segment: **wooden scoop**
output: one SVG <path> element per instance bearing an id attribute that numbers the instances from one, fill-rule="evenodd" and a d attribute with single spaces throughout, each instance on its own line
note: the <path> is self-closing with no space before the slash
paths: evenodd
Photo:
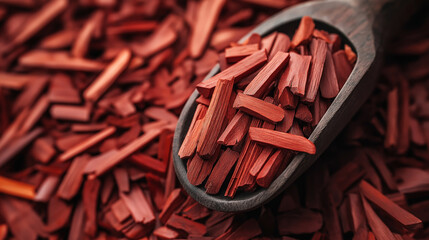
<path id="1" fill-rule="evenodd" d="M 181 159 L 177 154 L 184 139 L 197 106 L 196 99 L 199 95 L 196 90 L 187 102 L 179 118 L 173 141 L 173 155 L 176 174 L 181 183 L 190 196 L 203 205 L 211 209 L 228 212 L 247 211 L 259 207 L 280 193 L 298 178 L 301 174 L 307 170 L 324 151 L 350 120 L 371 93 L 375 86 L 382 57 L 382 47 L 392 34 L 394 30 L 398 30 L 403 23 L 416 7 L 416 2 L 409 0 L 345 0 L 341 1 L 318 1 L 305 3 L 286 9 L 263 22 L 241 40 L 247 39 L 253 32 L 265 36 L 275 31 L 282 32 L 291 37 L 297 28 L 300 20 L 304 16 L 309 16 L 313 18 L 317 29 L 324 29 L 331 33 L 336 33 L 342 36 L 342 42 L 352 46 L 357 54 L 357 60 L 354 68 L 347 81 L 309 138 L 317 147 L 317 155 L 310 155 L 302 153 L 296 155 L 287 167 L 267 189 L 259 188 L 253 192 L 237 192 L 236 196 L 232 199 L 223 196 L 224 190 L 223 188 L 218 195 L 206 195 L 204 187 L 193 186 L 187 179 L 186 160 Z M 217 64 L 204 80 L 206 80 L 220 72 Z"/>

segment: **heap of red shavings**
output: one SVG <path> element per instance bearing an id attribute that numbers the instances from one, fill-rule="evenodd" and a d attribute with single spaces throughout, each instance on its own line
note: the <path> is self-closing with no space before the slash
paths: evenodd
<path id="1" fill-rule="evenodd" d="M 188 197 L 175 180 L 170 151 L 174 126 L 181 108 L 195 87 L 217 61 L 218 52 L 229 46 L 238 46 L 235 42 L 255 25 L 279 9 L 298 2 L 286 0 L 247 0 L 204 3 L 208 8 L 201 8 L 201 0 L 184 2 L 149 0 L 127 1 L 105 0 L 54 1 L 24 0 L 0 0 L 0 25 L 3 31 L 0 37 L 0 239 L 179 239 L 350 239 L 352 235 L 356 239 L 427 239 L 429 235 L 428 170 L 429 117 L 428 80 L 429 74 L 427 66 L 429 41 L 426 9 L 421 10 L 423 15 L 390 48 L 389 64 L 375 93 L 343 134 L 330 148 L 318 163 L 283 194 L 266 205 L 250 213 L 232 214 L 209 210 Z M 200 58 L 192 58 L 187 47 L 197 18 L 204 23 L 209 15 L 213 30 L 209 31 Z M 232 168 L 239 156 L 234 150 L 226 150 L 222 156 L 233 161 L 214 166 L 212 171 L 223 173 L 223 168 Z M 224 3 L 215 24 L 216 12 L 198 15 L 198 11 L 219 11 L 219 3 Z M 247 121 L 248 114 L 240 114 L 235 121 Z M 223 69 L 230 64 L 219 53 Z M 234 52 L 241 54 L 254 50 L 245 48 Z M 223 139 L 228 143 L 241 136 L 234 136 Z M 353 62 L 353 55 L 339 56 Z M 200 98 L 198 102 L 208 104 L 208 99 Z M 315 30 L 312 35 L 322 37 L 321 33 Z M 258 41 L 258 36 L 252 36 L 249 41 Z M 263 154 L 270 154 L 269 149 L 264 149 Z"/>
<path id="2" fill-rule="evenodd" d="M 315 29 L 315 24 L 310 17 L 304 15 L 292 39 L 283 33 L 275 32 L 263 37 L 253 33 L 243 44 L 233 44 L 218 55 L 221 72 L 196 86 L 201 96 L 197 99 L 198 105 L 189 129 L 179 151 L 179 156 L 183 159 L 187 159 L 187 174 L 189 182 L 194 185 L 203 184 L 206 178 L 205 189 L 208 194 L 218 194 L 223 184 L 227 185 L 224 195 L 233 198 L 238 190 L 253 191 L 258 186 L 266 188 L 286 167 L 297 151 L 315 154 L 316 150 L 314 144 L 307 139 L 339 92 L 351 72 L 357 56 L 348 45 L 344 45 L 344 50 L 340 50 L 341 40 L 337 34 Z M 228 173 L 234 168 L 231 178 L 227 178 Z"/>

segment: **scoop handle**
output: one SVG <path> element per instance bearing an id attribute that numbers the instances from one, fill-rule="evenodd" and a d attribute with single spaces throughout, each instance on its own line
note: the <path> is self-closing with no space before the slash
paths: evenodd
<path id="1" fill-rule="evenodd" d="M 367 15 L 367 19 L 372 26 L 374 34 L 376 47 L 377 49 L 385 44 L 390 38 L 396 34 L 411 16 L 423 2 L 423 0 L 343 0 L 362 12 Z"/>

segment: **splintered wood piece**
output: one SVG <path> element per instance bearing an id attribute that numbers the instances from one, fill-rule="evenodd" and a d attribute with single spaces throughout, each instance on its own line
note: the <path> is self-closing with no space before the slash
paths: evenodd
<path id="1" fill-rule="evenodd" d="M 31 152 L 34 158 L 39 161 L 43 163 L 48 163 L 53 157 L 56 153 L 56 151 L 54 147 L 53 146 L 51 139 L 42 138 L 38 138 L 33 144 Z"/>
<path id="2" fill-rule="evenodd" d="M 69 234 L 68 235 L 68 239 L 73 240 L 78 240 L 83 238 L 84 236 L 84 224 L 85 214 L 83 205 L 83 201 L 79 201 L 76 206 L 74 210 L 73 216 L 71 221 Z"/>
<path id="3" fill-rule="evenodd" d="M 251 120 L 251 116 L 242 112 L 243 111 L 238 111 L 234 116 L 218 139 L 218 144 L 220 144 L 228 146 L 234 146 L 242 141 L 242 140 L 247 133 Z"/>
<path id="4" fill-rule="evenodd" d="M 244 8 L 234 13 L 230 16 L 228 16 L 225 20 L 218 24 L 218 27 L 229 27 L 246 21 L 250 19 L 252 16 L 254 12 L 252 9 L 248 8 Z M 259 34 L 253 34 L 247 39 L 249 42 L 253 42 L 248 40 L 251 39 L 252 36 L 259 36 L 260 38 Z"/>
<path id="5" fill-rule="evenodd" d="M 183 216 L 194 221 L 202 219 L 208 217 L 211 213 L 211 211 L 207 208 L 197 202 L 192 205 L 186 208 L 181 211 L 182 216 Z"/>
<path id="6" fill-rule="evenodd" d="M 279 52 L 287 52 L 289 49 L 290 43 L 290 39 L 286 34 L 278 32 L 278 34 L 276 31 L 276 35 L 275 35 L 273 40 L 272 41 L 271 46 L 266 46 L 267 52 L 269 55 L 268 60 L 271 61 L 275 56 Z"/>
<path id="7" fill-rule="evenodd" d="M 94 179 L 92 180 L 88 180 L 84 182 L 82 193 L 82 198 L 86 219 L 84 230 L 86 234 L 92 237 L 95 237 L 97 230 L 97 215 L 98 197 L 101 184 L 100 179 Z"/>
<path id="8" fill-rule="evenodd" d="M 293 120 L 292 126 L 291 127 L 288 132 L 289 133 L 297 136 L 301 136 L 304 137 L 304 135 L 302 129 L 299 125 L 299 124 L 297 120 Z"/>
<path id="9" fill-rule="evenodd" d="M 349 45 L 345 44 L 344 46 L 344 50 L 348 60 L 351 63 L 349 64 L 353 64 L 355 63 L 357 58 L 356 54 Z"/>
<path id="10" fill-rule="evenodd" d="M 9 161 L 16 155 L 20 152 L 35 139 L 44 131 L 40 128 L 36 128 L 30 132 L 10 142 L 8 146 L 3 149 L 0 150 L 0 167 L 7 163 Z"/>
<path id="11" fill-rule="evenodd" d="M 159 215 L 159 220 L 160 218 L 161 223 L 165 224 L 173 213 L 177 211 L 177 210 L 185 201 L 186 200 L 184 195 L 183 194 L 181 189 L 174 189 L 170 194 L 165 202 L 161 212 Z"/>
<path id="12" fill-rule="evenodd" d="M 155 21 L 145 20 L 137 20 L 133 21 L 127 21 L 120 24 L 122 25 L 109 26 L 107 27 L 106 32 L 107 35 L 117 35 L 133 33 L 140 32 L 150 32 L 157 29 L 158 25 L 159 24 Z"/>
<path id="13" fill-rule="evenodd" d="M 386 164 L 382 155 L 378 152 L 373 149 L 367 149 L 366 153 L 370 158 L 378 170 L 381 176 L 385 182 L 388 188 L 392 190 L 397 190 L 397 187 L 396 182 Z"/>
<path id="14" fill-rule="evenodd" d="M 274 148 L 269 146 L 265 146 L 262 150 L 258 157 L 256 159 L 253 165 L 249 171 L 249 173 L 252 177 L 256 178 L 263 167 L 268 160 L 271 155 L 274 151 Z"/>
<path id="15" fill-rule="evenodd" d="M 295 118 L 308 123 L 312 122 L 313 118 L 313 117 L 307 105 L 300 103 L 297 108 L 295 114 Z"/>
<path id="16" fill-rule="evenodd" d="M 145 170 L 151 171 L 159 174 L 164 175 L 166 174 L 167 166 L 165 163 L 159 160 L 145 154 L 144 154 L 137 153 L 132 155 L 130 161 L 134 164 L 140 167 Z"/>
<path id="17" fill-rule="evenodd" d="M 244 165 L 246 165 L 246 158 L 248 154 L 254 146 L 255 144 L 251 142 L 250 138 L 247 136 L 245 140 L 244 144 L 241 150 L 240 155 L 234 170 L 232 177 L 231 177 L 224 195 L 233 198 L 238 188 L 238 185 L 241 180 L 241 176 L 244 170 Z M 250 127 L 257 127 L 261 126 L 262 122 L 263 121 L 257 118 L 253 118 L 250 124 Z"/>
<path id="18" fill-rule="evenodd" d="M 282 166 L 287 166 L 292 158 L 292 156 L 290 153 L 283 150 L 276 150 L 270 157 L 263 167 L 259 172 L 256 177 L 256 183 L 260 186 L 266 188 L 268 188 L 277 175 L 280 171 L 283 171 Z"/>
<path id="19" fill-rule="evenodd" d="M 121 147 L 125 145 L 129 142 L 135 139 L 140 135 L 141 129 L 140 125 L 138 124 L 136 124 L 136 125 L 132 127 L 127 131 L 120 136 L 117 141 L 118 146 Z M 168 150 L 168 146 L 161 146 L 163 147 L 167 147 Z"/>
<path id="20" fill-rule="evenodd" d="M 77 29 L 63 29 L 44 38 L 40 41 L 40 45 L 39 46 L 44 49 L 58 49 L 65 48 L 71 46 L 72 43 L 74 39 L 75 39 L 78 32 Z"/>
<path id="21" fill-rule="evenodd" d="M 17 134 L 22 135 L 26 133 L 33 128 L 33 127 L 39 120 L 46 111 L 49 106 L 49 101 L 46 95 L 42 95 L 34 105 L 28 114 L 25 120 L 20 127 L 20 128 Z"/>
<path id="22" fill-rule="evenodd" d="M 333 60 L 336 72 L 339 88 L 340 89 L 343 87 L 353 69 L 353 67 L 350 63 L 347 58 L 347 56 L 344 50 L 339 50 L 333 54 Z"/>
<path id="23" fill-rule="evenodd" d="M 10 229 L 11 232 L 16 239 L 22 239 L 35 240 L 39 238 L 47 238 L 48 235 L 45 229 L 45 226 L 42 220 L 39 216 L 33 209 L 29 203 L 19 200 L 12 198 L 6 197 L 2 197 L 0 200 L 0 211 L 2 212 L 2 216 L 5 221 Z"/>
<path id="24" fill-rule="evenodd" d="M 207 112 L 207 108 L 205 105 L 199 104 L 195 112 L 188 131 L 178 153 L 179 156 L 184 159 L 189 158 L 194 154 L 197 147 L 198 140 L 201 132 L 204 120 L 204 118 Z"/>
<path id="25" fill-rule="evenodd" d="M 123 49 L 109 65 L 105 69 L 91 84 L 84 92 L 83 95 L 86 100 L 91 102 L 95 102 L 114 82 L 119 76 L 126 68 L 131 58 L 131 51 L 128 49 Z"/>
<path id="26" fill-rule="evenodd" d="M 92 111 L 91 106 L 86 105 L 84 106 L 65 105 L 55 104 L 50 109 L 50 113 L 53 118 L 63 120 L 77 121 L 84 122 L 88 122 L 90 119 L 90 115 Z"/>
<path id="27" fill-rule="evenodd" d="M 147 197 L 152 199 L 153 204 L 154 202 L 154 207 L 158 210 L 162 209 L 164 205 L 165 200 L 164 191 L 164 185 L 159 176 L 156 175 L 151 173 L 147 173 L 145 176 L 147 183 L 148 192 Z"/>
<path id="28" fill-rule="evenodd" d="M 143 113 L 143 114 L 148 117 L 157 120 L 164 120 L 170 123 L 176 123 L 178 118 L 177 117 L 176 115 L 164 108 L 156 107 L 147 107 Z"/>
<path id="29" fill-rule="evenodd" d="M 92 160 L 91 162 L 94 162 L 94 166 L 98 167 L 93 168 L 95 176 L 99 176 L 105 173 L 125 159 L 132 154 L 138 150 L 149 144 L 152 140 L 159 136 L 162 130 L 155 129 L 148 132 L 126 145 L 110 156 L 106 159 L 102 158 L 97 159 L 97 161 Z M 93 169 L 84 170 L 87 172 Z"/>
<path id="30" fill-rule="evenodd" d="M 131 188 L 131 191 L 128 193 L 120 192 L 119 194 L 121 199 L 122 199 L 129 210 L 135 222 L 144 224 L 149 226 L 153 224 L 155 220 L 155 217 L 153 211 L 148 202 L 141 189 L 138 185 L 134 184 Z"/>
<path id="31" fill-rule="evenodd" d="M 73 206 L 68 204 L 63 200 L 56 196 L 53 196 L 49 201 L 48 205 L 47 216 L 47 221 L 46 230 L 50 232 L 52 232 L 57 231 L 57 230 L 66 226 L 69 221 L 71 214 L 72 214 Z"/>
<path id="32" fill-rule="evenodd" d="M 72 162 L 59 187 L 57 191 L 57 195 L 63 199 L 68 200 L 72 199 L 78 192 L 80 188 L 83 181 L 83 176 L 85 167 L 89 159 L 89 155 L 83 155 L 75 158 Z"/>
<path id="33" fill-rule="evenodd" d="M 251 218 L 247 220 L 236 229 L 229 234 L 228 235 L 225 239 L 227 240 L 242 239 L 251 239 L 263 233 L 258 223 L 254 218 Z"/>
<path id="34" fill-rule="evenodd" d="M 4 177 L 0 176 L 0 192 L 3 193 L 10 195 L 24 198 L 32 200 L 34 199 L 36 195 L 35 190 L 35 186 L 29 184 Z"/>
<path id="35" fill-rule="evenodd" d="M 243 112 L 266 121 L 273 123 L 279 122 L 283 120 L 285 112 L 282 108 L 273 104 L 262 100 L 239 92 L 234 102 L 233 107 L 238 109 Z"/>
<path id="36" fill-rule="evenodd" d="M 174 163 L 172 154 L 171 153 L 168 163 L 168 168 L 165 181 L 165 187 L 164 196 L 165 198 L 170 195 L 170 194 L 174 189 L 176 185 L 176 176 L 174 167 Z"/>
<path id="37" fill-rule="evenodd" d="M 144 57 L 149 57 L 154 54 L 166 48 L 175 42 L 178 37 L 178 33 L 174 30 L 172 26 L 174 22 L 183 21 L 174 15 L 169 15 L 171 16 L 166 17 L 162 23 L 158 27 L 146 40 L 141 43 L 134 43 L 132 48 L 135 53 Z"/>
<path id="38" fill-rule="evenodd" d="M 202 224 L 188 219 L 184 217 L 179 216 L 175 214 L 173 214 L 168 220 L 166 224 L 167 226 L 172 228 L 175 229 L 183 231 L 189 234 L 189 235 L 202 236 L 206 233 L 206 226 Z"/>
<path id="39" fill-rule="evenodd" d="M 322 113 L 321 105 L 320 100 L 321 102 L 320 95 L 321 94 L 317 94 L 311 110 L 312 118 L 311 125 L 313 128 L 317 126 L 322 118 L 325 112 Z"/>
<path id="40" fill-rule="evenodd" d="M 360 228 L 367 228 L 367 226 L 365 214 L 361 200 L 361 198 L 358 194 L 352 193 L 350 194 L 349 194 L 350 212 L 350 221 L 354 232 L 356 235 Z"/>
<path id="41" fill-rule="evenodd" d="M 279 232 L 281 235 L 298 234 L 303 234 L 312 233 L 317 231 L 321 229 L 323 222 L 322 216 L 320 213 L 312 211 L 308 209 L 299 208 L 297 209 L 288 211 L 283 213 L 277 217 L 278 227 Z"/>
<path id="42" fill-rule="evenodd" d="M 111 126 L 95 134 L 81 142 L 79 142 L 60 155 L 58 158 L 59 161 L 63 162 L 68 160 L 79 154 L 98 143 L 115 133 L 116 129 L 116 128 Z"/>
<path id="43" fill-rule="evenodd" d="M 322 40 L 314 39 L 310 42 L 310 52 L 312 56 L 309 74 L 307 88 L 305 96 L 303 101 L 308 102 L 314 102 L 315 98 L 319 91 L 319 87 L 327 53 L 328 49 L 326 42 Z"/>
<path id="44" fill-rule="evenodd" d="M 112 176 L 110 175 L 109 175 L 104 178 L 102 189 L 101 187 L 100 199 L 103 204 L 106 204 L 110 197 L 113 191 L 114 185 L 114 180 Z"/>
<path id="45" fill-rule="evenodd" d="M 25 42 L 31 38 L 50 22 L 63 11 L 65 10 L 68 4 L 68 0 L 57 0 L 55 1 L 51 1 L 45 4 L 38 12 L 34 13 L 31 17 L 31 21 L 27 21 L 26 23 L 12 41 L 12 44 L 15 46 L 19 45 Z"/>
<path id="46" fill-rule="evenodd" d="M 301 20 L 297 30 L 295 32 L 291 41 L 290 48 L 295 48 L 301 44 L 308 42 L 311 38 L 312 37 L 315 26 L 315 25 L 312 18 L 308 16 L 303 16 Z"/>
<path id="47" fill-rule="evenodd" d="M 225 50 L 225 57 L 228 63 L 232 63 L 237 62 L 250 55 L 258 51 L 259 49 L 259 44 L 250 44 L 246 45 L 238 46 L 227 48 Z"/>
<path id="48" fill-rule="evenodd" d="M 277 76 L 280 71 L 285 67 L 289 59 L 289 54 L 284 52 L 279 51 L 275 55 L 258 73 L 252 81 L 248 84 L 243 93 L 251 96 L 259 98 L 263 97 L 263 95 L 267 93 L 268 88 Z"/>
<path id="49" fill-rule="evenodd" d="M 339 92 L 339 88 L 337 76 L 335 67 L 331 51 L 327 51 L 326 54 L 325 64 L 324 64 L 322 76 L 320 82 L 320 88 L 321 96 L 325 98 L 334 98 Z"/>
<path id="50" fill-rule="evenodd" d="M 395 239 L 392 232 L 390 230 L 377 215 L 367 201 L 367 200 L 362 197 L 362 201 L 368 223 L 376 238 L 377 239 L 384 240 Z M 368 239 L 370 239 L 369 235 L 368 234 Z"/>
<path id="51" fill-rule="evenodd" d="M 225 0 L 213 0 L 215 1 L 208 0 L 205 0 L 199 3 L 194 26 L 192 29 L 192 34 L 190 38 L 189 47 L 190 56 L 194 58 L 200 57 L 204 51 L 209 40 L 211 34 L 214 29 L 217 22 L 222 9 L 226 2 Z"/>
<path id="52" fill-rule="evenodd" d="M 250 169 L 253 165 L 256 160 L 258 155 L 260 154 L 262 150 L 261 146 L 253 142 L 252 141 L 244 159 L 244 164 L 241 171 L 239 180 L 237 186 L 237 187 L 242 189 L 245 191 L 251 191 L 255 189 L 256 185 L 256 180 L 249 172 Z"/>
<path id="53" fill-rule="evenodd" d="M 270 52 L 274 44 L 279 33 L 276 31 L 267 36 L 263 37 L 261 41 L 261 49 L 265 49 L 268 55 Z"/>
<path id="54" fill-rule="evenodd" d="M 398 123 L 399 105 L 398 100 L 399 96 L 397 87 L 393 89 L 388 93 L 387 102 L 387 125 L 385 139 L 384 143 L 384 147 L 388 149 L 392 149 L 396 147 L 398 144 L 398 135 L 399 137 L 398 128 L 399 130 Z"/>
<path id="55" fill-rule="evenodd" d="M 282 99 L 282 96 L 287 87 L 289 87 L 292 93 L 299 96 L 304 96 L 306 87 L 307 77 L 312 57 L 310 56 L 303 56 L 293 52 L 289 52 L 289 63 L 287 67 L 281 76 L 279 80 L 278 88 L 279 94 L 279 99 Z"/>
<path id="56" fill-rule="evenodd" d="M 32 105 L 37 99 L 45 88 L 48 82 L 48 76 L 45 76 L 41 75 L 39 79 L 35 79 L 30 83 L 32 84 L 27 84 L 25 88 L 18 97 L 14 103 L 12 108 L 12 112 L 15 113 L 19 112 L 26 107 Z"/>
<path id="57" fill-rule="evenodd" d="M 232 168 L 235 164 L 240 154 L 228 148 L 227 150 L 222 153 L 219 159 L 213 169 L 205 185 L 206 193 L 211 194 L 217 194 L 219 191 L 227 176 Z"/>
<path id="58" fill-rule="evenodd" d="M 195 154 L 193 158 L 188 160 L 187 167 L 187 177 L 190 183 L 196 186 L 202 184 L 202 183 L 209 175 L 218 157 L 219 153 L 219 148 L 218 148 L 213 156 L 209 159 L 203 159 L 197 154 Z"/>
<path id="59" fill-rule="evenodd" d="M 243 168 L 243 173 L 240 180 L 239 187 L 245 188 L 243 189 L 246 190 L 252 190 L 256 185 L 256 175 L 258 174 L 253 174 L 252 176 L 251 172 L 252 168 L 257 164 L 257 161 L 261 161 L 259 157 L 263 152 L 264 148 L 258 144 L 252 143 L 248 154 L 245 158 L 246 163 L 244 167 Z M 262 128 L 267 129 L 273 130 L 276 126 L 274 124 L 267 122 L 262 123 Z M 265 100 L 266 102 L 273 103 L 274 100 L 270 97 L 266 97 Z M 262 161 L 266 161 L 266 159 L 261 159 L 263 160 Z M 269 156 L 269 152 L 267 157 L 266 158 L 270 157 Z"/>
<path id="60" fill-rule="evenodd" d="M 280 90 L 281 89 L 277 88 L 278 93 L 277 96 L 281 96 L 276 98 L 282 107 L 288 109 L 295 109 L 298 103 L 298 96 L 294 95 L 290 90 L 289 88 L 284 88 L 281 94 L 280 95 Z"/>
<path id="61" fill-rule="evenodd" d="M 284 132 L 288 132 L 292 126 L 293 124 L 293 120 L 295 116 L 295 110 L 285 110 L 285 118 L 279 123 L 277 123 L 276 128 L 277 131 Z"/>
<path id="62" fill-rule="evenodd" d="M 418 229 L 422 227 L 422 221 L 396 204 L 389 199 L 380 192 L 365 181 L 362 181 L 359 186 L 361 193 L 370 201 L 374 204 L 386 214 L 393 221 L 391 227 L 393 227 L 398 231 L 402 232 L 406 229 L 412 231 Z M 371 227 L 374 232 L 375 230 L 371 226 Z M 366 207 L 364 211 L 367 211 Z"/>
<path id="63" fill-rule="evenodd" d="M 34 201 L 41 202 L 48 202 L 50 198 L 51 199 L 53 194 L 57 187 L 60 179 L 58 178 L 60 177 L 52 175 L 47 177 L 46 177 L 42 183 L 40 185 L 37 190 L 36 195 L 34 198 Z"/>
<path id="64" fill-rule="evenodd" d="M 273 130 L 266 129 L 262 128 L 250 127 L 249 130 L 249 135 L 250 139 L 259 143 L 264 144 L 284 149 L 288 149 L 301 152 L 305 152 L 311 154 L 316 154 L 316 148 L 314 144 L 309 140 L 303 137 L 291 134 Z"/>
<path id="65" fill-rule="evenodd" d="M 84 71 L 89 72 L 99 72 L 105 68 L 105 64 L 97 61 L 81 58 L 75 58 L 70 56 L 68 52 L 59 51 L 57 52 L 50 52 L 42 50 L 33 50 L 22 55 L 18 60 L 19 64 L 23 66 L 28 67 L 42 68 L 56 70 Z"/>
<path id="66" fill-rule="evenodd" d="M 91 173 L 95 171 L 95 169 L 97 169 L 101 161 L 111 157 L 111 156 L 115 155 L 118 151 L 117 149 L 111 149 L 111 150 L 104 152 L 92 158 L 86 166 L 84 171 L 86 172 L 84 173 Z"/>
<path id="67" fill-rule="evenodd" d="M 267 55 L 265 49 L 262 49 L 236 63 L 230 67 L 223 71 L 217 74 L 209 79 L 198 84 L 196 88 L 201 95 L 207 98 L 210 98 L 212 94 L 214 89 L 216 86 L 219 79 L 234 79 L 235 83 L 239 81 L 253 73 L 257 70 L 263 65 L 267 62 Z"/>
<path id="68" fill-rule="evenodd" d="M 125 220 L 129 220 L 131 216 L 131 214 L 129 210 L 122 199 L 120 198 L 110 206 L 111 211 L 114 216 L 119 223 L 127 224 L 126 223 L 128 222 Z"/>
<path id="69" fill-rule="evenodd" d="M 316 38 L 324 40 L 327 43 L 331 43 L 331 41 L 329 37 L 329 33 L 323 30 L 314 29 L 313 33 L 313 37 Z"/>
<path id="70" fill-rule="evenodd" d="M 196 101 L 198 104 L 203 104 L 201 105 L 209 106 L 210 102 L 210 99 L 203 97 L 205 96 L 201 96 L 197 98 Z"/>
<path id="71" fill-rule="evenodd" d="M 95 11 L 85 24 L 84 24 L 82 28 L 78 34 L 74 43 L 71 50 L 71 55 L 74 57 L 81 58 L 85 56 L 87 54 L 90 42 L 96 30 L 101 27 L 102 26 L 100 26 L 104 16 L 104 13 L 101 11 Z"/>
<path id="72" fill-rule="evenodd" d="M 336 51 L 340 50 L 341 45 L 342 41 L 340 36 L 338 34 L 334 33 L 330 33 L 329 35 L 330 43 L 328 45 L 332 53 L 338 52 Z"/>
<path id="73" fill-rule="evenodd" d="M 110 207 L 113 214 L 117 219 L 119 222 L 123 222 L 131 216 L 131 214 L 127 207 L 122 199 L 119 199 L 110 206 L 112 207 Z"/>
<path id="74" fill-rule="evenodd" d="M 293 75 L 293 79 L 290 83 L 290 91 L 294 94 L 299 96 L 302 97 L 305 95 L 306 86 L 307 82 L 307 77 L 312 58 L 311 56 L 307 56 L 295 55 L 297 56 L 301 56 L 297 62 L 300 63 L 299 67 Z M 294 70 L 291 65 L 291 68 L 288 73 L 290 74 L 290 71 Z M 292 66 L 295 68 L 296 64 Z"/>
<path id="75" fill-rule="evenodd" d="M 123 168 L 119 167 L 114 169 L 113 174 L 120 192 L 129 192 L 130 188 L 129 177 L 127 172 L 125 168 Z"/>
<path id="76" fill-rule="evenodd" d="M 159 239 L 167 239 L 165 240 L 172 239 L 178 239 L 179 237 L 179 233 L 165 226 L 163 226 L 154 230 L 153 234 Z"/>
<path id="77" fill-rule="evenodd" d="M 51 83 L 49 87 L 48 96 L 50 102 L 53 103 L 63 103 L 78 104 L 81 102 L 81 98 L 77 89 L 73 86 L 72 81 L 72 79 L 67 75 L 61 73 L 54 75 L 51 79 Z"/>
<path id="78" fill-rule="evenodd" d="M 4 88 L 8 88 L 16 90 L 20 90 L 24 88 L 27 84 L 28 82 L 37 81 L 40 77 L 40 75 L 23 74 L 0 72 L 0 87 Z"/>
<path id="79" fill-rule="evenodd" d="M 331 176 L 331 178 L 329 182 L 330 187 L 332 187 L 333 186 L 339 190 L 341 195 L 344 192 L 354 183 L 360 179 L 362 178 L 362 177 L 365 173 L 363 167 L 355 162 L 349 162 L 341 168 L 341 169 Z M 334 202 L 339 205 L 339 200 L 338 202 Z M 335 189 L 331 189 L 332 192 Z M 338 199 L 334 199 L 334 201 L 336 200 Z"/>
<path id="80" fill-rule="evenodd" d="M 79 133 L 91 132 L 100 131 L 108 127 L 108 125 L 104 123 L 85 124 L 76 123 L 71 125 L 71 131 L 74 132 L 81 132 Z"/>
<path id="81" fill-rule="evenodd" d="M 197 147 L 197 152 L 202 158 L 207 159 L 211 157 L 215 152 L 218 145 L 217 140 L 222 130 L 222 126 L 224 121 L 227 110 L 227 104 L 224 104 L 229 102 L 233 87 L 234 81 L 233 79 L 228 80 L 220 79 L 217 84 L 211 100 L 211 102 L 208 108 L 203 121 L 200 135 L 198 140 Z"/>

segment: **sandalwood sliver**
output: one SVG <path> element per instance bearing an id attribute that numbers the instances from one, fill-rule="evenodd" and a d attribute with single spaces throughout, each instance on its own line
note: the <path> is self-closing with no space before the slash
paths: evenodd
<path id="1" fill-rule="evenodd" d="M 229 102 L 233 87 L 234 79 L 220 79 L 217 84 L 214 92 L 209 106 L 203 122 L 202 127 L 197 146 L 197 153 L 202 157 L 208 159 L 214 154 L 217 147 L 217 137 L 220 135 L 223 122 L 226 114 L 227 108 L 227 103 Z"/>
<path id="2" fill-rule="evenodd" d="M 262 49 L 236 63 L 230 67 L 207 80 L 202 82 L 197 85 L 197 89 L 201 95 L 209 99 L 219 79 L 234 79 L 234 81 L 240 81 L 240 80 L 256 71 L 259 67 L 266 63 L 267 57 L 266 50 Z"/>
<path id="3" fill-rule="evenodd" d="M 280 148 L 309 153 L 310 154 L 316 154 L 316 148 L 314 144 L 309 140 L 303 137 L 287 133 L 262 128 L 250 127 L 249 132 L 250 139 L 259 143 L 269 145 Z"/>
<path id="4" fill-rule="evenodd" d="M 286 65 L 289 58 L 289 54 L 281 51 L 276 53 L 274 57 L 262 68 L 252 81 L 248 84 L 243 93 L 247 95 L 253 96 L 259 98 L 263 96 L 263 94 L 267 92 L 268 88 L 278 74 L 284 67 Z"/>
<path id="5" fill-rule="evenodd" d="M 273 123 L 279 122 L 283 120 L 284 116 L 284 110 L 280 107 L 273 104 L 254 97 L 252 97 L 242 93 L 238 93 L 234 103 L 233 107 L 238 109 L 248 114 L 266 121 Z"/>
<path id="6" fill-rule="evenodd" d="M 291 48 L 296 48 L 296 47 L 304 42 L 308 41 L 311 37 L 313 33 L 315 26 L 315 25 L 311 17 L 305 16 L 303 16 L 297 29 L 292 39 L 290 44 Z"/>

